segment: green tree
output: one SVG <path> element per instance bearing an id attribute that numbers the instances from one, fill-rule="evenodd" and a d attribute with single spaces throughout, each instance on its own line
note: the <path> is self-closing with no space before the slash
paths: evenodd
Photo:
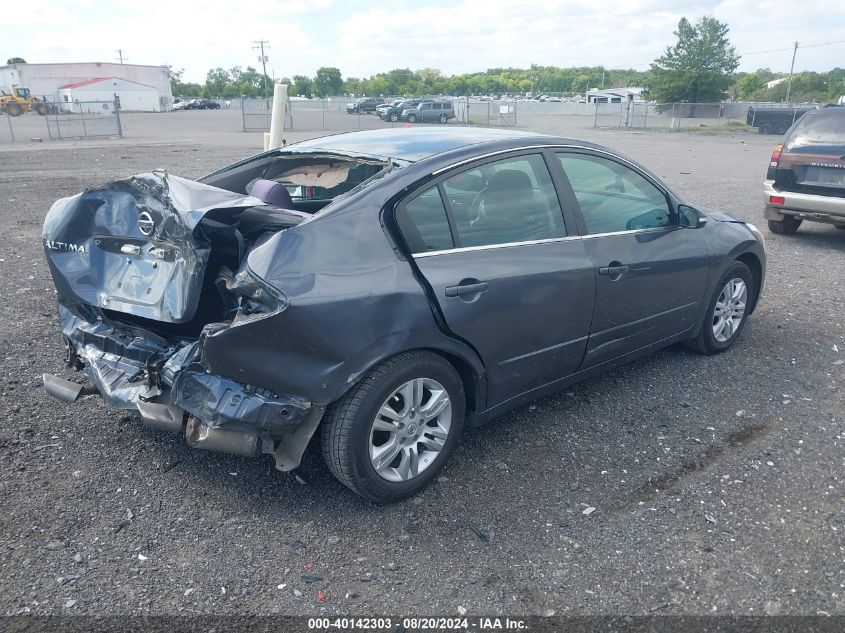
<path id="1" fill-rule="evenodd" d="M 681 19 L 675 32 L 678 41 L 672 46 L 668 46 L 663 54 L 651 64 L 650 96 L 655 100 L 664 103 L 679 102 L 695 103 L 719 101 L 724 98 L 727 90 L 733 83 L 734 73 L 739 64 L 739 57 L 727 37 L 729 27 L 715 18 L 704 16 L 694 26 L 685 17 Z"/>
<path id="2" fill-rule="evenodd" d="M 231 77 L 228 72 L 222 68 L 218 67 L 208 71 L 205 84 L 205 96 L 212 97 L 218 97 L 223 95 L 226 87 L 232 83 Z"/>
<path id="3" fill-rule="evenodd" d="M 757 94 L 765 88 L 766 84 L 760 76 L 755 73 L 743 76 L 738 80 L 737 87 L 737 95 L 740 100 L 751 100 L 755 99 Z"/>
<path id="4" fill-rule="evenodd" d="M 343 92 L 343 81 L 341 73 L 339 69 L 334 67 L 322 67 L 317 70 L 314 80 L 314 87 L 315 91 L 319 96 L 324 98 L 328 96 L 338 95 Z"/>
<path id="5" fill-rule="evenodd" d="M 303 96 L 310 97 L 313 91 L 313 82 L 311 78 L 301 75 L 293 75 L 293 84 L 290 89 L 290 93 L 295 96 Z"/>
<path id="6" fill-rule="evenodd" d="M 196 83 L 183 81 L 184 69 L 175 70 L 171 69 L 170 71 L 171 91 L 175 97 L 189 97 L 200 96 L 203 87 Z"/>

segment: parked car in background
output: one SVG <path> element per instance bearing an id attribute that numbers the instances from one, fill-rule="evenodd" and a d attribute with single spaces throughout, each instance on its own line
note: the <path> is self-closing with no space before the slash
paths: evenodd
<path id="1" fill-rule="evenodd" d="M 386 106 L 377 111 L 378 116 L 386 121 L 396 122 L 400 120 L 403 110 L 416 108 L 422 103 L 432 103 L 435 101 L 431 99 L 413 99 L 411 100 L 404 100 L 392 105 Z"/>
<path id="2" fill-rule="evenodd" d="M 186 104 L 184 109 L 189 110 L 215 110 L 220 108 L 220 104 L 218 102 L 208 99 L 193 99 Z"/>
<path id="3" fill-rule="evenodd" d="M 175 111 L 185 109 L 187 102 L 179 99 L 175 99 L 174 101 L 171 109 Z"/>
<path id="4" fill-rule="evenodd" d="M 348 114 L 363 113 L 375 113 L 377 106 L 385 103 L 384 99 L 380 98 L 359 98 L 354 102 L 346 104 L 346 110 Z"/>
<path id="5" fill-rule="evenodd" d="M 780 234 L 794 234 L 804 221 L 829 223 L 845 231 L 845 108 L 835 106 L 806 112 L 788 132 L 783 143 L 777 145 L 771 157 L 763 189 L 765 208 L 764 215 L 771 231 Z"/>
<path id="6" fill-rule="evenodd" d="M 160 171 L 128 177 L 55 202 L 46 217 L 42 235 L 45 254 L 57 292 L 59 325 L 68 349 L 67 364 L 84 372 L 88 386 L 45 374 L 47 392 L 70 403 L 82 393 L 101 393 L 107 406 L 136 412 L 145 425 L 184 434 L 190 447 L 249 456 L 272 454 L 280 471 L 295 469 L 312 437 L 318 438 L 328 468 L 347 487 L 376 503 L 409 497 L 434 479 L 453 453 L 465 425 L 479 425 L 525 403 L 680 341 L 702 353 L 715 354 L 732 347 L 757 304 L 767 268 L 762 235 L 755 227 L 726 213 L 693 208 L 644 167 L 606 148 L 589 143 L 513 130 L 456 127 L 375 130 L 322 137 L 257 154 L 194 182 Z M 111 432 L 106 458 L 121 450 Z M 77 432 L 94 442 L 87 422 Z M 696 378 L 684 377 L 684 388 L 697 388 Z M 742 352 L 725 363 L 742 363 Z"/>
<path id="7" fill-rule="evenodd" d="M 391 101 L 380 104 L 376 107 L 375 113 L 379 118 L 383 118 L 382 113 L 386 109 L 397 106 L 404 102 L 406 99 L 396 99 Z"/>
<path id="8" fill-rule="evenodd" d="M 445 124 L 451 119 L 455 118 L 455 114 L 452 103 L 447 101 L 425 101 L 412 108 L 404 108 L 401 113 L 399 118 L 410 123 L 423 122 L 437 122 Z"/>
<path id="9" fill-rule="evenodd" d="M 803 114 L 817 109 L 816 106 L 793 108 L 769 107 L 758 107 L 750 106 L 747 111 L 746 124 L 753 128 L 757 128 L 760 134 L 774 134 L 783 135 Z"/>

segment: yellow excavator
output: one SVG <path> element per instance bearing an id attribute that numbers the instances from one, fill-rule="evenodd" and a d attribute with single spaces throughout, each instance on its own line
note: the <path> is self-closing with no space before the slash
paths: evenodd
<path id="1" fill-rule="evenodd" d="M 13 87 L 10 95 L 4 90 L 0 90 L 0 112 L 4 112 L 10 116 L 18 116 L 26 112 L 34 111 L 41 115 L 46 115 L 54 112 L 55 106 L 45 100 L 41 100 L 32 96 L 28 88 Z"/>

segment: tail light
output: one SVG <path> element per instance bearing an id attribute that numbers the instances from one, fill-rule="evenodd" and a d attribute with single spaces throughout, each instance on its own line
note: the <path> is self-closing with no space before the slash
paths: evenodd
<path id="1" fill-rule="evenodd" d="M 783 146 L 782 144 L 778 144 L 775 148 L 771 156 L 770 163 L 770 167 L 777 167 L 778 165 Z"/>
<path id="2" fill-rule="evenodd" d="M 785 198 L 782 196 L 770 196 L 770 204 L 783 205 L 785 204 Z"/>

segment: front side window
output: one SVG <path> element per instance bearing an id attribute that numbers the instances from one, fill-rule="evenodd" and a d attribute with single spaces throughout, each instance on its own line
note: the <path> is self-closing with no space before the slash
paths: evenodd
<path id="1" fill-rule="evenodd" d="M 446 179 L 443 184 L 454 219 L 460 247 L 502 244 L 564 237 L 566 233 L 560 206 L 546 163 L 540 154 L 532 154 L 509 158 L 484 164 Z"/>
<path id="2" fill-rule="evenodd" d="M 436 186 L 428 189 L 397 208 L 395 215 L 396 222 L 413 254 L 426 252 L 450 249 L 454 247 L 445 207 Z"/>
<path id="3" fill-rule="evenodd" d="M 559 153 L 558 158 L 577 198 L 589 234 L 597 234 L 671 226 L 675 221 L 665 194 L 639 173 L 615 161 L 592 155 L 572 153 Z"/>

